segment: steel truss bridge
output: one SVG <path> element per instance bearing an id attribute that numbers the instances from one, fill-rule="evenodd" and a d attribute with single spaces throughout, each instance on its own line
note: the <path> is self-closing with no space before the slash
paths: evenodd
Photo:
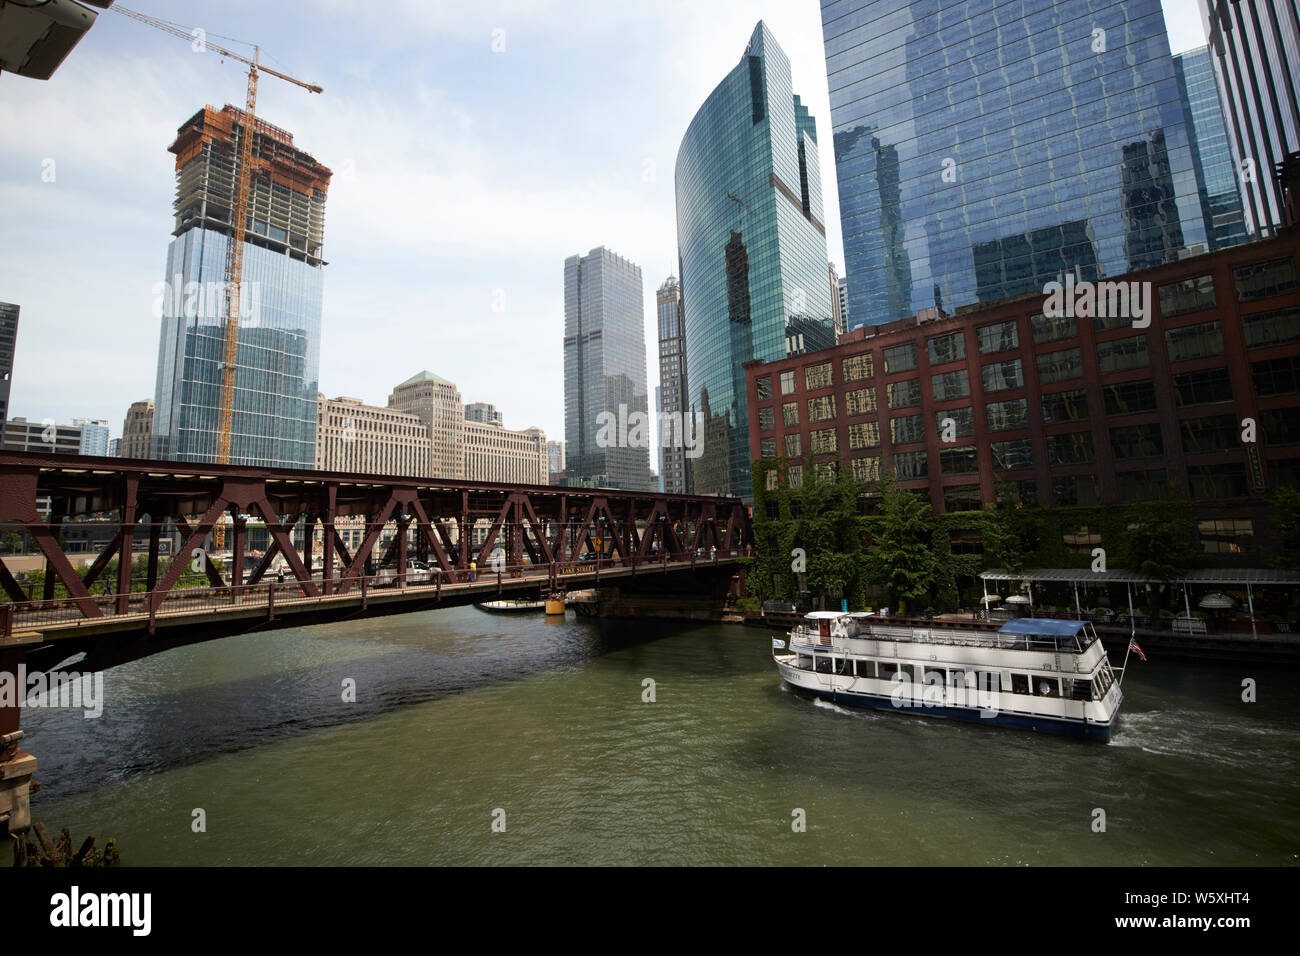
<path id="1" fill-rule="evenodd" d="M 70 668 L 82 672 L 97 670 L 173 647 L 259 629 L 339 620 L 609 585 L 673 593 L 720 592 L 754 542 L 748 511 L 739 499 L 555 486 L 518 485 L 30 453 L 0 451 L 0 541 L 9 543 L 0 559 L 0 674 Z M 26 828 L 26 783 L 36 762 L 18 748 L 20 707 L 0 705 L 0 827 Z M 11 547 L 15 536 L 27 540 L 43 575 L 38 594 L 20 584 Z M 96 544 L 93 560 L 81 569 L 67 543 L 74 536 Z M 226 523 L 229 555 L 210 555 L 211 534 L 218 522 Z M 266 550 L 254 555 L 248 547 L 252 527 L 265 534 Z M 418 581 L 407 577 L 411 558 L 433 569 Z M 177 588 L 185 574 L 201 575 L 207 586 Z M 354 548 L 348 547 L 339 525 L 352 529 Z M 144 564 L 143 575 L 132 578 L 133 564 Z"/>

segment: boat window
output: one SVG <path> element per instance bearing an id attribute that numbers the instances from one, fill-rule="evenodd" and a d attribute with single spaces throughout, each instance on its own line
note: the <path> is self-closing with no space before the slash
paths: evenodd
<path id="1" fill-rule="evenodd" d="M 924 683 L 929 684 L 936 684 L 942 687 L 945 683 L 945 669 L 928 667 L 924 669 Z"/>
<path id="2" fill-rule="evenodd" d="M 858 677 L 875 678 L 876 674 L 875 662 L 868 660 L 858 660 L 856 663 Z"/>
<path id="3" fill-rule="evenodd" d="M 1011 673 L 1011 693 L 1026 694 L 1030 693 L 1028 675 L 1024 674 Z"/>
<path id="4" fill-rule="evenodd" d="M 834 660 L 834 672 L 837 674 L 851 674 L 853 670 L 853 662 L 845 658 L 840 658 Z"/>
<path id="5" fill-rule="evenodd" d="M 1053 678 L 1047 678 L 1037 674 L 1033 679 L 1034 689 L 1036 696 L 1056 698 L 1060 697 L 1060 686 L 1059 679 Z"/>
<path id="6" fill-rule="evenodd" d="M 1069 682 L 1071 686 L 1071 699 L 1080 701 L 1093 699 L 1093 685 L 1091 681 L 1086 680 L 1075 679 Z"/>
<path id="7" fill-rule="evenodd" d="M 1108 664 L 1106 664 L 1097 672 L 1096 682 L 1098 689 L 1098 698 L 1104 697 L 1112 685 L 1113 679 Z"/>
<path id="8" fill-rule="evenodd" d="M 802 669 L 812 669 L 812 657 L 807 655 L 798 655 L 796 666 Z"/>
<path id="9" fill-rule="evenodd" d="M 961 669 L 953 669 L 948 672 L 948 682 L 951 686 L 958 687 L 964 687 L 966 683 L 965 671 Z"/>
<path id="10" fill-rule="evenodd" d="M 976 687 L 985 692 L 998 693 L 1001 691 L 1002 683 L 1002 672 L 998 671 L 989 671 L 985 672 L 977 671 L 973 672 L 976 679 Z"/>
<path id="11" fill-rule="evenodd" d="M 815 659 L 815 670 L 818 672 L 827 673 L 831 673 L 831 659 L 826 656 L 817 656 Z"/>
<path id="12" fill-rule="evenodd" d="M 889 680 L 893 680 L 895 675 L 899 673 L 900 668 L 897 663 L 889 662 L 881 662 L 879 665 L 879 675 L 880 679 Z"/>

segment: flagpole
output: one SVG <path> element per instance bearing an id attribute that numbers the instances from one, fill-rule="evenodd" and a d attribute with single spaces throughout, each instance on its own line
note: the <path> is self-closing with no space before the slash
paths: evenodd
<path id="1" fill-rule="evenodd" d="M 1131 631 L 1130 640 L 1126 648 L 1126 652 L 1120 674 L 1119 683 L 1121 687 L 1124 677 L 1126 673 L 1127 663 L 1135 638 L 1136 625 L 1134 615 L 1132 600 L 1132 591 L 1131 584 L 1127 584 L 1127 589 L 1129 610 L 1130 612 L 1129 616 Z"/>

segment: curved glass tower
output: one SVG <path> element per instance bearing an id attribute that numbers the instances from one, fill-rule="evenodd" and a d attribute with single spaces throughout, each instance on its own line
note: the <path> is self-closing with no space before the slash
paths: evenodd
<path id="1" fill-rule="evenodd" d="M 740 61 L 704 102 L 687 129 L 677 157 L 675 179 L 685 353 L 686 409 L 704 417 L 702 454 L 690 464 L 693 493 L 751 495 L 744 362 L 751 359 L 774 360 L 794 351 L 821 349 L 834 343 L 815 123 L 792 89 L 790 62 L 763 22 L 758 23 Z"/>
<path id="2" fill-rule="evenodd" d="M 1065 272 L 1087 281 L 1166 263 L 1210 249 L 1192 147 L 1159 0 L 1018 0 L 994 6 L 939 0 L 822 0 L 822 18 L 844 241 L 850 326 L 882 324 L 934 308 L 950 313 L 960 306 L 1034 292 Z"/>

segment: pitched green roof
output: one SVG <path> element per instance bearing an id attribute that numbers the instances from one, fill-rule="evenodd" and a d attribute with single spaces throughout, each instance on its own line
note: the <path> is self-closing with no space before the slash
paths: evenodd
<path id="1" fill-rule="evenodd" d="M 435 382 L 450 385 L 454 384 L 438 376 L 427 370 L 423 370 L 400 384 L 398 387 L 413 384 L 419 382 Z"/>

